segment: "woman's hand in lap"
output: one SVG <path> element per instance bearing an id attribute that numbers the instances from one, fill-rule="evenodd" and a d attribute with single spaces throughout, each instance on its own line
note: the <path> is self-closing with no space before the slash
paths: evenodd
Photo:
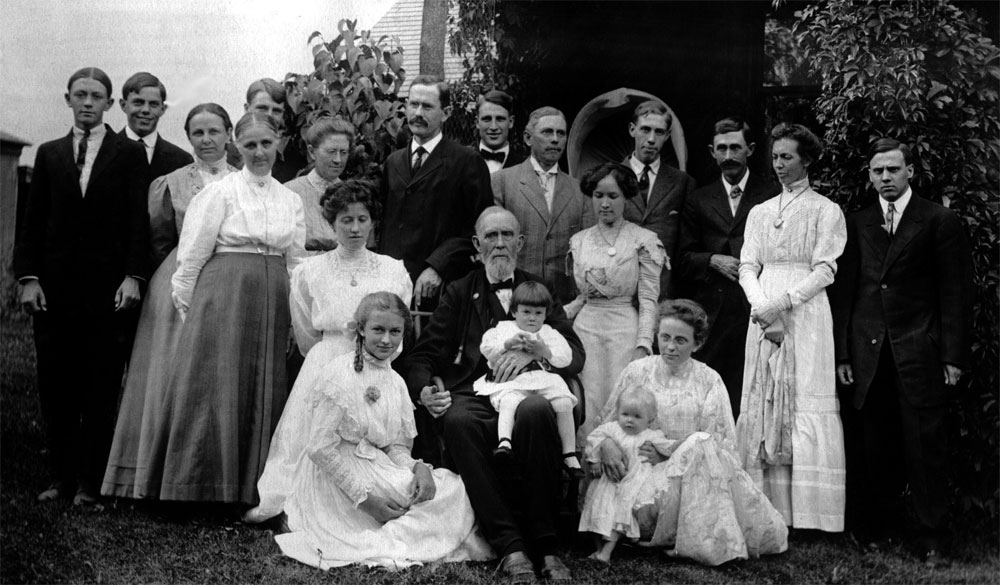
<path id="1" fill-rule="evenodd" d="M 600 444 L 599 449 L 601 473 L 613 482 L 617 482 L 621 480 L 627 472 L 627 465 L 624 453 L 618 444 L 610 438 L 607 438 Z"/>
<path id="2" fill-rule="evenodd" d="M 414 464 L 413 470 L 414 476 L 410 485 L 410 491 L 412 494 L 410 505 L 415 505 L 425 501 L 430 501 L 436 496 L 436 486 L 429 466 L 423 463 L 418 462 Z"/>
<path id="3" fill-rule="evenodd" d="M 639 455 L 641 459 L 648 462 L 653 465 L 666 461 L 668 458 L 657 451 L 651 441 L 645 441 L 639 448 Z"/>
<path id="4" fill-rule="evenodd" d="M 369 494 L 368 498 L 358 506 L 360 509 L 371 516 L 380 523 L 385 523 L 401 516 L 406 513 L 407 509 L 383 497 L 373 494 Z"/>

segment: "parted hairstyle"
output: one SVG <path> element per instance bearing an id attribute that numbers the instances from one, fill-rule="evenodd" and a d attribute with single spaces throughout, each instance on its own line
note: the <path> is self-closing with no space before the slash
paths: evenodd
<path id="1" fill-rule="evenodd" d="M 676 318 L 692 327 L 694 334 L 694 341 L 698 344 L 704 343 L 709 331 L 709 319 L 703 307 L 698 303 L 689 299 L 670 299 L 660 302 L 658 309 L 658 323 L 667 318 Z"/>
<path id="2" fill-rule="evenodd" d="M 651 422 L 656 421 L 658 412 L 657 402 L 654 394 L 648 389 L 638 386 L 632 386 L 625 389 L 618 397 L 616 404 L 616 414 L 620 413 L 622 406 L 629 402 L 638 403 Z"/>
<path id="3" fill-rule="evenodd" d="M 266 92 L 273 101 L 283 105 L 286 101 L 286 92 L 284 86 L 277 81 L 271 78 L 261 78 L 251 83 L 248 87 L 246 94 L 246 104 L 252 103 L 254 97 L 261 91 Z"/>
<path id="4" fill-rule="evenodd" d="M 277 123 L 273 117 L 264 113 L 255 111 L 250 111 L 245 113 L 235 125 L 235 135 L 238 139 L 246 129 L 253 125 L 262 125 L 267 127 L 277 135 L 281 135 Z"/>
<path id="5" fill-rule="evenodd" d="M 161 96 L 161 100 L 165 101 L 167 97 L 166 89 L 162 82 L 155 76 L 147 72 L 138 72 L 129 77 L 124 84 L 122 88 L 122 97 L 127 100 L 129 95 L 134 92 L 137 93 L 147 87 L 153 87 L 159 90 Z"/>
<path id="6" fill-rule="evenodd" d="M 633 112 L 632 123 L 636 125 L 641 117 L 649 114 L 662 115 L 666 117 L 666 125 L 669 133 L 672 123 L 672 116 L 666 105 L 660 101 L 656 100 L 648 100 L 639 104 Z"/>
<path id="7" fill-rule="evenodd" d="M 409 309 L 400 297 L 392 292 L 380 291 L 367 294 L 360 302 L 355 312 L 353 321 L 356 325 L 356 344 L 354 366 L 355 372 L 360 372 L 364 369 L 363 348 L 364 344 L 363 333 L 367 321 L 374 311 L 384 311 L 396 314 L 402 318 L 404 323 L 404 332 L 403 339 L 408 339 L 413 326 L 412 319 Z"/>
<path id="8" fill-rule="evenodd" d="M 741 132 L 747 145 L 749 145 L 753 142 L 751 136 L 751 130 L 748 124 L 740 118 L 722 118 L 714 124 L 713 141 L 715 136 L 726 134 L 733 132 Z"/>
<path id="9" fill-rule="evenodd" d="M 525 129 L 528 134 L 533 135 L 539 121 L 542 117 L 553 116 L 558 116 L 563 118 L 564 122 L 568 123 L 563 112 L 556 108 L 549 106 L 543 106 L 536 109 L 530 113 Z"/>
<path id="10" fill-rule="evenodd" d="M 411 88 L 416 85 L 437 87 L 439 94 L 439 100 L 441 108 L 447 108 L 450 104 L 450 85 L 439 76 L 424 74 L 414 78 L 410 85 Z"/>
<path id="11" fill-rule="evenodd" d="M 500 106 L 507 110 L 508 114 L 513 114 L 513 98 L 505 92 L 498 90 L 491 90 L 481 95 L 477 99 L 477 114 L 480 107 L 485 103 L 491 103 Z"/>
<path id="12" fill-rule="evenodd" d="M 638 184 L 635 174 L 631 168 L 618 163 L 609 162 L 602 164 L 587 172 L 581 181 L 580 188 L 585 196 L 592 197 L 598 183 L 608 176 L 612 176 L 615 180 L 624 197 L 630 199 L 638 194 Z"/>
<path id="13" fill-rule="evenodd" d="M 809 164 L 819 159 L 823 152 L 824 148 L 822 142 L 813 132 L 803 125 L 795 124 L 782 123 L 772 129 L 771 134 L 771 141 L 772 145 L 780 139 L 790 139 L 796 141 L 797 145 L 797 153 Z"/>
<path id="14" fill-rule="evenodd" d="M 92 79 L 99 82 L 105 87 L 109 99 L 112 97 L 113 89 L 112 83 L 108 75 L 102 70 L 96 67 L 85 67 L 74 72 L 69 79 L 67 86 L 67 91 L 71 91 L 72 86 L 77 80 L 84 79 Z"/>
<path id="15" fill-rule="evenodd" d="M 912 151 L 908 145 L 893 138 L 885 137 L 876 140 L 872 145 L 869 152 L 869 160 L 877 154 L 897 150 L 901 152 L 906 165 L 912 164 Z"/>
<path id="16" fill-rule="evenodd" d="M 337 118 L 326 117 L 318 120 L 307 129 L 304 136 L 306 143 L 317 149 L 329 136 L 336 135 L 343 135 L 347 137 L 349 142 L 349 149 L 354 146 L 355 134 L 355 129 L 354 125 L 345 120 Z"/>
<path id="17" fill-rule="evenodd" d="M 542 308 L 546 308 L 546 316 L 550 312 L 553 300 L 552 296 L 547 287 L 543 284 L 536 281 L 526 281 L 517 286 L 512 293 L 510 305 L 512 311 L 516 310 L 519 306 Z"/>
<path id="18" fill-rule="evenodd" d="M 353 203 L 358 203 L 365 206 L 373 222 L 380 218 L 381 208 L 378 198 L 378 189 L 372 182 L 359 179 L 352 179 L 330 186 L 322 196 L 320 200 L 321 214 L 331 225 L 335 223 L 337 216 Z"/>
<path id="19" fill-rule="evenodd" d="M 232 132 L 233 125 L 227 111 L 221 106 L 215 103 L 203 103 L 195 106 L 188 113 L 184 123 L 184 129 L 186 134 L 190 133 L 189 125 L 194 116 L 206 112 L 216 115 L 222 119 L 224 127 L 228 132 Z"/>

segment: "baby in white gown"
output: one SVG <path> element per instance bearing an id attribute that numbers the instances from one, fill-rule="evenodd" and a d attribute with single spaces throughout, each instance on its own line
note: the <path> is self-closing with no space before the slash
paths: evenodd
<path id="1" fill-rule="evenodd" d="M 640 448 L 647 443 L 664 457 L 671 454 L 676 441 L 667 439 L 662 430 L 649 428 L 657 419 L 657 403 L 652 391 L 639 387 L 633 387 L 622 392 L 617 403 L 616 418 L 595 428 L 588 436 L 585 452 L 591 474 L 598 478 L 590 483 L 580 520 L 579 532 L 592 532 L 599 537 L 596 550 L 589 558 L 608 563 L 618 540 L 623 537 L 634 539 L 639 538 L 639 526 L 633 515 L 633 508 L 653 503 L 654 487 L 650 481 L 653 466 L 641 456 Z M 600 446 L 606 438 L 615 442 L 626 456 L 627 472 L 617 483 L 602 473 L 599 452 Z"/>

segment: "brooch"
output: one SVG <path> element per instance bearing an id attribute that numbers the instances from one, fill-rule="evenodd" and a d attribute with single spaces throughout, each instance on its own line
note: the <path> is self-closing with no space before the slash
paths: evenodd
<path id="1" fill-rule="evenodd" d="M 364 395 L 367 402 L 374 403 L 378 401 L 380 397 L 380 391 L 376 386 L 370 386 L 365 389 Z"/>

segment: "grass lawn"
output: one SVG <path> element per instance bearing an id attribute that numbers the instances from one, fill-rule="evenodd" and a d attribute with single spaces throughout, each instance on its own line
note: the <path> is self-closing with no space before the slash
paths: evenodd
<path id="1" fill-rule="evenodd" d="M 239 523 L 237 510 L 223 506 L 157 503 L 111 500 L 91 509 L 74 508 L 69 502 L 40 504 L 34 498 L 46 485 L 43 432 L 35 389 L 34 351 L 29 320 L 3 302 L 0 345 L 2 384 L 0 393 L 0 583 L 357 583 L 390 585 L 499 582 L 492 563 L 425 566 L 393 573 L 353 567 L 322 572 L 283 557 L 268 530 Z M 794 531 L 786 554 L 710 568 L 664 556 L 662 552 L 623 548 L 611 568 L 603 571 L 584 559 L 590 551 L 571 529 L 566 530 L 565 560 L 580 583 L 1000 583 L 1000 561 L 996 543 L 987 536 L 958 532 L 953 565 L 948 569 L 926 570 L 902 544 L 875 552 L 861 550 L 846 536 Z"/>

